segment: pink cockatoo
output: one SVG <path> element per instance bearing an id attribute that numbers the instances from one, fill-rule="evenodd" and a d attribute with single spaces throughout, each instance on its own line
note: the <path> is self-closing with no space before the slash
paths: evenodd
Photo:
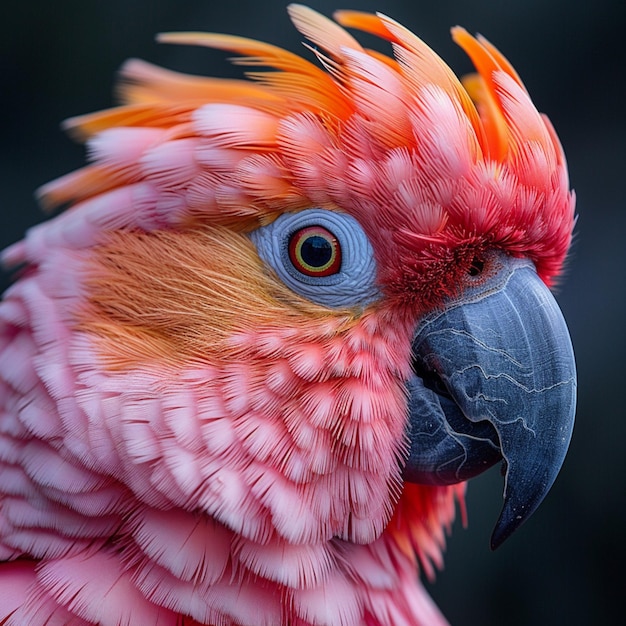
<path id="1" fill-rule="evenodd" d="M 501 460 L 506 471 L 504 504 L 491 541 L 496 547 L 534 511 L 551 487 L 565 455 L 573 424 L 576 384 L 573 354 L 564 320 L 549 290 L 569 248 L 575 215 L 562 148 L 548 120 L 537 112 L 515 70 L 491 44 L 456 27 L 452 36 L 471 58 L 478 73 L 462 82 L 419 38 L 386 16 L 340 11 L 332 21 L 294 4 L 288 10 L 297 29 L 312 43 L 315 63 L 268 44 L 232 36 L 192 33 L 162 35 L 161 41 L 226 49 L 254 68 L 247 81 L 181 75 L 133 59 L 122 68 L 121 107 L 67 121 L 71 133 L 87 142 L 90 164 L 42 188 L 42 205 L 70 207 L 3 252 L 6 266 L 23 268 L 0 306 L 0 623 L 4 625 L 431 626 L 446 623 L 420 583 L 419 573 L 440 565 L 444 538 L 468 479 Z M 391 42 L 394 57 L 364 49 L 342 26 L 359 29 Z"/>

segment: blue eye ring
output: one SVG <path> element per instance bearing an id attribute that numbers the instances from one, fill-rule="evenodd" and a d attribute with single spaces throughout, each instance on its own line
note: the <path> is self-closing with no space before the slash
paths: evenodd
<path id="1" fill-rule="evenodd" d="M 330 276 L 339 272 L 341 268 L 341 246 L 335 235 L 325 228 L 318 225 L 312 225 L 297 230 L 290 236 L 288 248 L 289 258 L 295 269 L 307 276 L 316 277 Z"/>
<path id="2" fill-rule="evenodd" d="M 282 282 L 294 292 L 314 302 L 330 308 L 362 308 L 379 299 L 380 295 L 376 281 L 376 264 L 371 244 L 365 232 L 357 220 L 347 213 L 328 209 L 312 208 L 299 211 L 283 213 L 272 222 L 250 232 L 249 236 L 260 257 Z M 320 243 L 320 250 L 306 249 L 309 244 L 312 248 Z"/>

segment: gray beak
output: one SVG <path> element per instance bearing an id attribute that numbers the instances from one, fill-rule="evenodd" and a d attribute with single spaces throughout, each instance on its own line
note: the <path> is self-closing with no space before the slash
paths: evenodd
<path id="1" fill-rule="evenodd" d="M 531 262 L 495 252 L 488 261 L 489 270 L 465 290 L 463 294 L 420 322 L 413 340 L 413 374 L 408 381 L 409 409 L 408 435 L 410 447 L 403 478 L 411 483 L 450 484 L 472 478 L 502 459 L 506 467 L 503 508 L 492 535 L 491 545 L 494 550 L 535 511 L 553 484 L 565 457 L 573 429 L 576 397 L 576 373 L 573 351 L 565 321 L 555 299 L 536 273 Z"/>

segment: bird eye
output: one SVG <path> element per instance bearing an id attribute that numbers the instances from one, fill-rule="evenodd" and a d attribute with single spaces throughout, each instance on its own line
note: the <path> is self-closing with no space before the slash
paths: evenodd
<path id="1" fill-rule="evenodd" d="M 376 264 L 371 243 L 358 221 L 348 214 L 320 208 L 313 208 L 291 213 L 284 213 L 273 222 L 250 233 L 250 238 L 256 247 L 260 258 L 273 269 L 277 277 L 293 291 L 310 300 L 328 307 L 341 308 L 363 307 L 380 297 L 376 282 Z"/>
<path id="2" fill-rule="evenodd" d="M 290 260 L 295 268 L 307 276 L 316 277 L 328 276 L 338 273 L 341 267 L 341 247 L 336 237 L 328 230 L 320 226 L 310 226 L 298 230 L 291 235 L 288 248 Z"/>

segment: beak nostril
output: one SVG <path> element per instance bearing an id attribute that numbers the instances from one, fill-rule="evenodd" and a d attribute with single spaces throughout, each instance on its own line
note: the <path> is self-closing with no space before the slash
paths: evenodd
<path id="1" fill-rule="evenodd" d="M 484 268 L 485 264 L 484 260 L 483 260 L 478 257 L 474 257 L 470 266 L 468 270 L 468 274 L 473 277 L 477 276 L 482 273 Z"/>

